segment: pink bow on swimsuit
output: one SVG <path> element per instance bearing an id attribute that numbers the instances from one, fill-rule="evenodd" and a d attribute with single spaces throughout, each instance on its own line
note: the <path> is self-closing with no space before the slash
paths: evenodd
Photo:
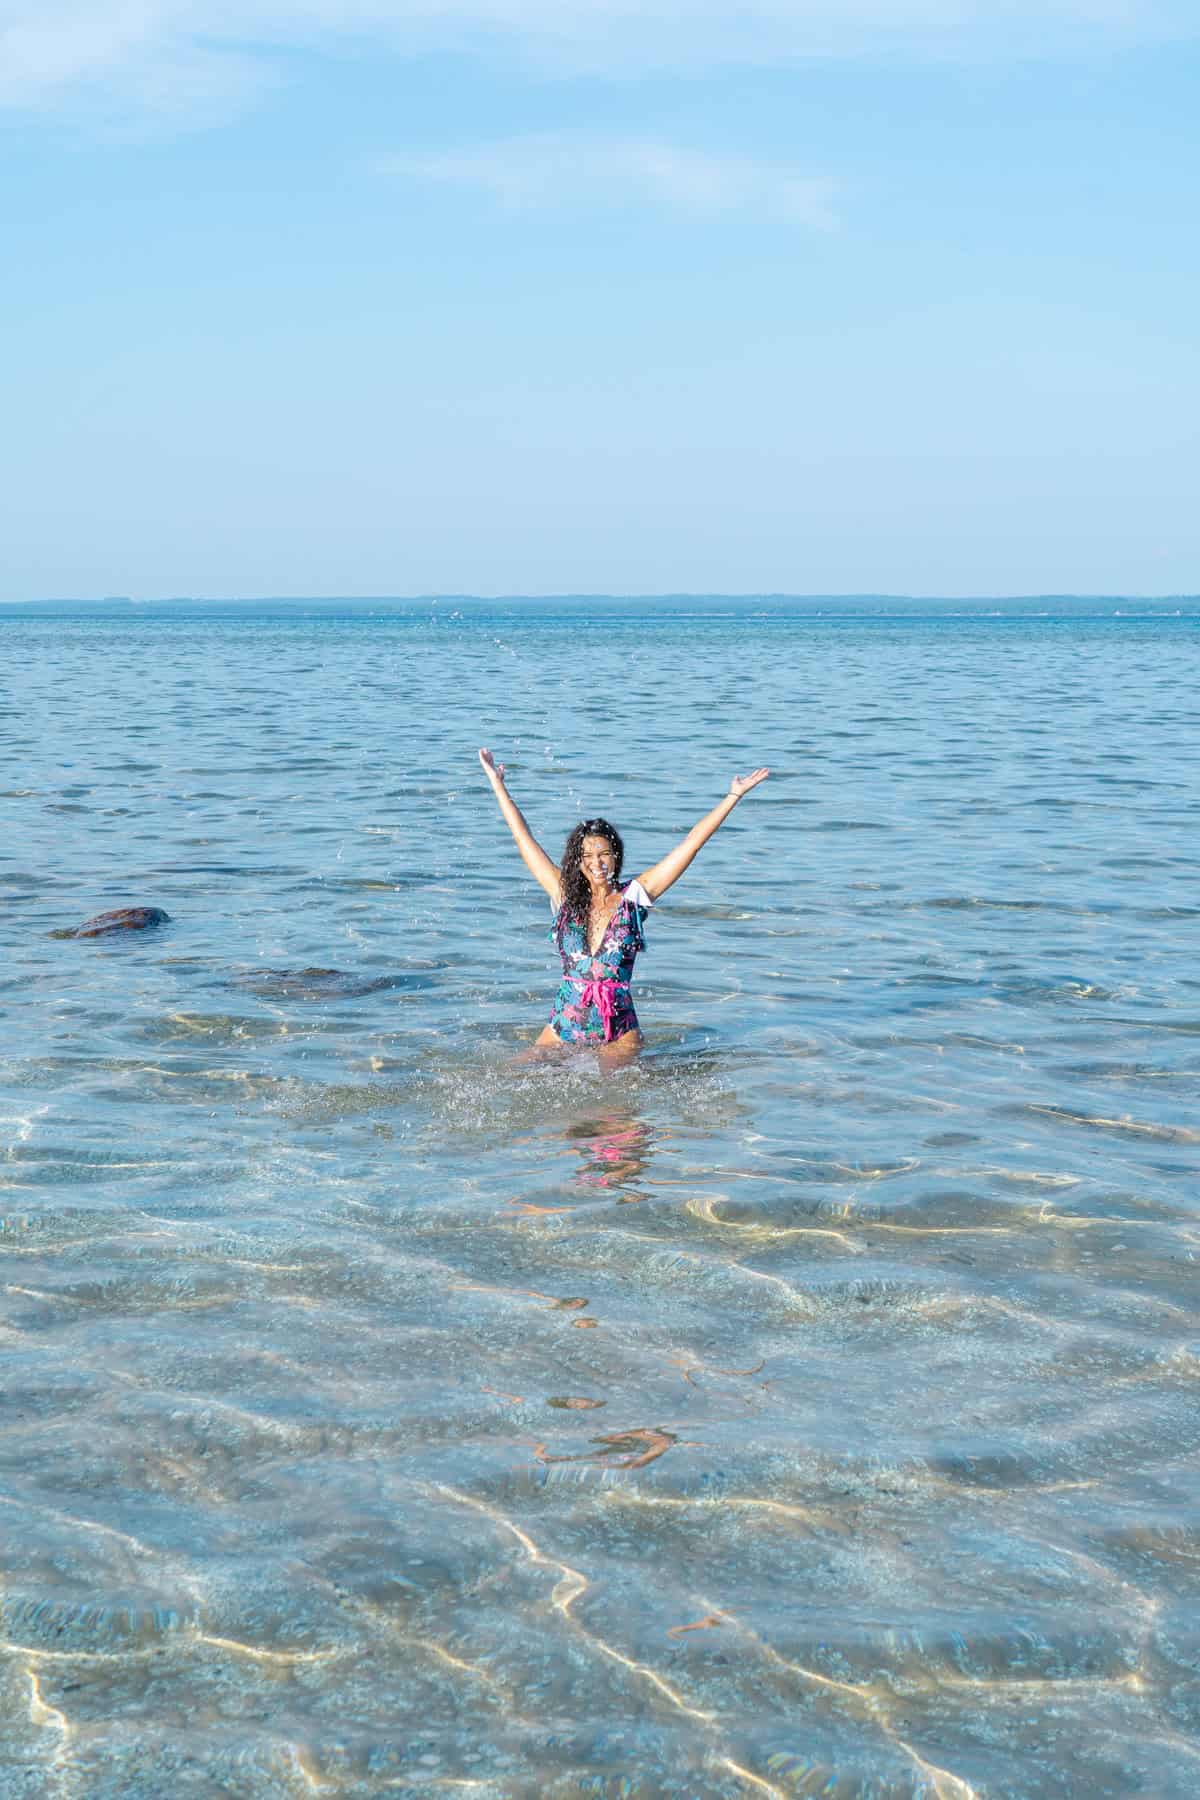
<path id="1" fill-rule="evenodd" d="M 571 979 L 582 983 L 578 1004 L 583 1008 L 594 1004 L 600 1013 L 603 1024 L 605 1043 L 612 1040 L 612 1018 L 614 1007 L 614 992 L 619 984 L 613 977 L 582 977 L 576 976 Z"/>

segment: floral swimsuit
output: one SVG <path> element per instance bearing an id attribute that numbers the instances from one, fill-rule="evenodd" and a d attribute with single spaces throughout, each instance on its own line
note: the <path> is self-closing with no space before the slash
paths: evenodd
<path id="1" fill-rule="evenodd" d="M 637 880 L 624 885 L 621 899 L 611 917 L 594 956 L 589 950 L 586 924 L 566 918 L 560 907 L 550 934 L 562 955 L 563 977 L 555 996 L 550 1024 L 561 1041 L 572 1044 L 611 1041 L 639 1028 L 632 1002 L 630 984 L 635 957 L 646 946 L 642 927 L 653 900 Z"/>

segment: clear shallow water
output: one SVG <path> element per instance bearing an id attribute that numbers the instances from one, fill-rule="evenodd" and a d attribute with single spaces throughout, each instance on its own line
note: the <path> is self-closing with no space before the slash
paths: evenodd
<path id="1" fill-rule="evenodd" d="M 4 694 L 0 1317 L 0 1793 L 75 1797 L 420 1793 L 495 1795 L 1194 1796 L 1200 1783 L 1199 1512 L 1200 1001 L 1196 607 L 1159 618 L 922 614 L 815 619 L 726 607 L 422 607 L 371 617 L 0 617 Z M 479 742 L 505 756 L 514 793 L 552 853 L 576 816 L 602 810 L 625 830 L 631 873 L 654 861 L 750 765 L 774 768 L 653 915 L 637 997 L 650 1051 L 637 1071 L 516 1069 L 511 1054 L 541 1028 L 555 976 L 546 920 L 473 761 Z M 131 902 L 165 906 L 173 923 L 146 937 L 64 942 L 47 933 Z"/>

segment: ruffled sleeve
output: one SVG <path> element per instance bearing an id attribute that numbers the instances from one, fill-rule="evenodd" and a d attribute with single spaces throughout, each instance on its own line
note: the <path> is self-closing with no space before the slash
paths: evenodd
<path id="1" fill-rule="evenodd" d="M 628 942 L 635 953 L 644 951 L 646 947 L 644 928 L 646 917 L 654 902 L 640 881 L 634 880 L 625 885 L 623 892 L 623 900 L 628 906 Z"/>

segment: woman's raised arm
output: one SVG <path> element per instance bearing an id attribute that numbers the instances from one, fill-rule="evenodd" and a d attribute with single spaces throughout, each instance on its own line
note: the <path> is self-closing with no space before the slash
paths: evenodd
<path id="1" fill-rule="evenodd" d="M 764 766 L 745 776 L 734 776 L 729 792 L 712 811 L 697 823 L 683 840 L 658 863 L 643 873 L 640 880 L 652 900 L 656 900 L 674 884 L 685 871 L 703 846 L 722 824 L 742 796 L 768 777 L 770 770 Z"/>
<path id="2" fill-rule="evenodd" d="M 556 904 L 559 898 L 559 870 L 532 835 L 523 816 L 506 789 L 503 764 L 497 765 L 489 749 L 484 748 L 479 750 L 479 760 L 491 785 L 503 816 L 511 831 L 523 861 L 534 878 Z"/>

